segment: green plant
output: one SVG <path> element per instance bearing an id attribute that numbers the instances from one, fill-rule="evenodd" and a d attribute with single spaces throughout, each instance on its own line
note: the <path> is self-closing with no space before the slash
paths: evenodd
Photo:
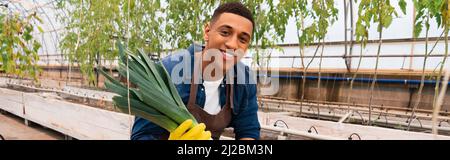
<path id="1" fill-rule="evenodd" d="M 167 38 L 167 42 L 170 43 L 170 49 L 186 48 L 194 42 L 203 42 L 203 28 L 205 24 L 209 19 L 212 13 L 214 7 L 217 3 L 216 1 L 208 0 L 204 1 L 198 0 L 171 0 L 167 1 L 168 5 L 166 10 L 164 10 L 164 14 L 166 14 L 164 34 L 165 34 Z"/>
<path id="2" fill-rule="evenodd" d="M 299 42 L 302 47 L 307 46 L 314 42 L 319 42 L 314 53 L 313 57 L 303 69 L 302 85 L 302 89 L 301 100 L 304 101 L 305 92 L 305 88 L 307 72 L 308 69 L 314 60 L 318 52 L 320 47 L 322 46 L 321 54 L 323 54 L 324 40 L 326 35 L 328 31 L 329 26 L 337 20 L 337 16 L 338 12 L 334 5 L 334 0 L 313 0 L 310 6 L 312 9 L 310 13 L 305 13 L 302 15 L 306 15 L 314 20 L 311 25 L 302 30 L 302 34 L 300 38 L 300 42 Z M 318 88 L 320 93 L 320 70 L 319 75 Z M 321 55 L 320 64 L 322 60 L 322 56 Z M 320 97 L 319 93 L 318 97 Z M 302 107 L 302 102 L 301 105 Z"/>
<path id="3" fill-rule="evenodd" d="M 67 1 L 57 1 L 57 8 L 72 13 L 67 17 L 59 15 L 59 20 L 66 25 L 66 31 L 63 35 L 60 45 L 63 54 L 67 56 L 71 64 L 75 63 L 79 65 L 83 75 L 88 75 L 88 81 L 95 82 L 94 70 L 97 66 L 102 65 L 97 63 L 98 59 L 106 59 L 111 60 L 117 58 L 117 52 L 113 52 L 114 48 L 115 39 L 120 38 L 125 40 L 129 49 L 136 49 L 138 47 L 144 47 L 146 53 L 155 53 L 160 54 L 165 51 L 178 49 L 187 47 L 194 42 L 200 42 L 203 40 L 202 35 L 203 26 L 209 19 L 212 13 L 213 9 L 221 3 L 233 0 L 217 1 L 204 1 L 196 0 L 184 1 L 180 0 L 162 1 L 156 0 L 144 1 L 122 0 L 100 1 L 74 0 Z M 278 19 L 269 15 L 274 15 L 279 9 L 273 9 L 276 3 L 271 0 L 260 0 L 254 1 L 247 0 L 242 1 L 254 13 L 256 25 L 252 42 L 252 45 L 255 50 L 255 62 L 259 63 L 260 55 L 264 49 L 273 48 L 277 48 L 274 43 L 284 38 L 285 30 L 280 28 L 286 26 L 288 17 L 281 17 Z M 265 3 L 269 7 L 263 7 Z"/>
<path id="4" fill-rule="evenodd" d="M 74 0 L 68 1 L 57 1 L 57 8 L 72 13 L 69 17 L 59 15 L 59 20 L 66 25 L 66 31 L 63 35 L 60 44 L 61 49 L 63 53 L 69 60 L 70 64 L 76 63 L 80 68 L 82 74 L 87 75 L 90 82 L 96 82 L 94 68 L 102 65 L 100 59 L 114 60 L 118 55 L 115 48 L 116 39 L 120 38 L 125 40 L 128 47 L 137 50 L 137 46 L 144 47 L 146 52 L 156 53 L 160 54 L 163 50 L 164 35 L 160 28 L 164 20 L 160 13 L 164 11 L 159 0 L 140 1 L 124 0 L 96 1 Z"/>
<path id="5" fill-rule="evenodd" d="M 413 0 L 414 3 L 416 15 L 414 29 L 414 37 L 417 38 L 425 27 L 425 42 L 424 59 L 422 68 L 422 72 L 421 81 L 418 91 L 418 97 L 416 102 L 413 107 L 410 119 L 414 118 L 416 110 L 422 98 L 422 94 L 424 86 L 424 81 L 426 76 L 425 72 L 427 61 L 429 56 L 433 51 L 437 44 L 439 42 L 445 31 L 443 31 L 439 38 L 436 41 L 433 47 L 429 51 L 429 36 L 430 24 L 430 20 L 435 19 L 436 23 L 440 26 L 442 22 L 440 14 L 439 1 L 427 0 Z M 409 121 L 408 130 L 411 122 Z M 434 76 L 430 76 L 430 78 L 432 77 Z"/>
<path id="6" fill-rule="evenodd" d="M 36 25 L 37 22 L 42 23 L 42 20 L 34 13 L 23 17 L 18 14 L 4 13 L 1 9 L 0 12 L 0 34 L 0 58 L 1 66 L 0 70 L 10 74 L 18 75 L 20 77 L 29 77 L 34 78 L 34 80 L 38 81 L 37 77 L 41 71 L 37 64 L 39 58 L 38 51 L 41 47 L 41 45 L 38 41 L 33 38 L 33 34 L 35 30 L 35 26 L 41 33 L 43 29 Z"/>
<path id="7" fill-rule="evenodd" d="M 393 20 L 394 16 L 398 16 L 397 12 L 395 11 L 395 7 L 391 6 L 390 0 L 381 0 L 375 1 L 365 0 L 361 0 L 359 5 L 358 14 L 359 16 L 356 25 L 356 40 L 362 42 L 362 47 L 365 47 L 367 41 L 369 37 L 368 30 L 370 27 L 371 23 L 378 23 L 377 28 L 379 41 L 376 60 L 374 77 L 371 83 L 370 91 L 369 106 L 369 125 L 371 125 L 371 113 L 372 109 L 373 93 L 375 85 L 377 80 L 378 74 L 379 58 L 381 51 L 383 32 L 383 30 L 388 28 L 391 24 Z M 399 1 L 399 5 L 402 11 L 402 12 L 406 14 L 406 4 L 403 0 Z"/>
<path id="8" fill-rule="evenodd" d="M 441 106 L 437 104 L 440 85 L 444 67 L 445 66 L 448 55 L 449 49 L 448 39 L 450 23 L 450 0 L 437 0 L 435 3 L 435 10 L 439 10 L 437 17 L 436 15 L 436 19 L 438 22 L 438 27 L 442 28 L 444 32 L 445 46 L 445 52 L 439 71 L 436 82 L 435 91 L 433 102 L 433 118 L 432 116 L 433 125 L 432 130 L 433 134 L 437 134 L 437 127 L 436 129 L 437 120 Z M 438 21 L 442 21 L 441 23 Z"/>

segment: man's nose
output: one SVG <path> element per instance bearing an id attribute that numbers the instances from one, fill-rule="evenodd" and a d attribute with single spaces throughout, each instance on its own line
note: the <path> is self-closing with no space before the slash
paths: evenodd
<path id="1" fill-rule="evenodd" d="M 238 40 L 237 36 L 233 36 L 227 40 L 225 44 L 228 50 L 229 49 L 230 49 L 234 51 L 238 48 Z"/>

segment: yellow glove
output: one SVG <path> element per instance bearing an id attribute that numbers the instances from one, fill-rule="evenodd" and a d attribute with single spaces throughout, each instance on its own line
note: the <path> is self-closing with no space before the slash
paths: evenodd
<path id="1" fill-rule="evenodd" d="M 201 123 L 191 128 L 193 121 L 190 119 L 189 119 L 185 121 L 180 125 L 172 132 L 170 133 L 169 140 L 210 140 L 211 138 L 211 132 L 209 131 L 205 131 L 206 126 L 205 125 L 204 123 Z"/>

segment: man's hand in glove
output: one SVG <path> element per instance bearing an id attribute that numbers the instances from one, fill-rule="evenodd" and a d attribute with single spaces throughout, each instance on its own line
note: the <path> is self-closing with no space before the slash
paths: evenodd
<path id="1" fill-rule="evenodd" d="M 196 125 L 191 128 L 193 121 L 190 119 L 189 119 L 185 121 L 180 125 L 172 132 L 170 133 L 169 140 L 210 140 L 211 138 L 211 132 L 209 131 L 205 131 L 206 126 L 205 125 L 204 123 L 199 123 L 201 124 Z"/>

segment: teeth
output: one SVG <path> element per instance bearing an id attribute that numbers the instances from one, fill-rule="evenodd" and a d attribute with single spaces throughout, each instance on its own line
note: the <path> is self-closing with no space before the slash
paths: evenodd
<path id="1" fill-rule="evenodd" d="M 230 52 L 221 51 L 223 55 L 227 56 L 228 57 L 232 57 L 234 55 L 229 53 Z"/>
<path id="2" fill-rule="evenodd" d="M 234 55 L 230 52 L 222 51 L 222 53 L 228 57 L 233 57 Z"/>

